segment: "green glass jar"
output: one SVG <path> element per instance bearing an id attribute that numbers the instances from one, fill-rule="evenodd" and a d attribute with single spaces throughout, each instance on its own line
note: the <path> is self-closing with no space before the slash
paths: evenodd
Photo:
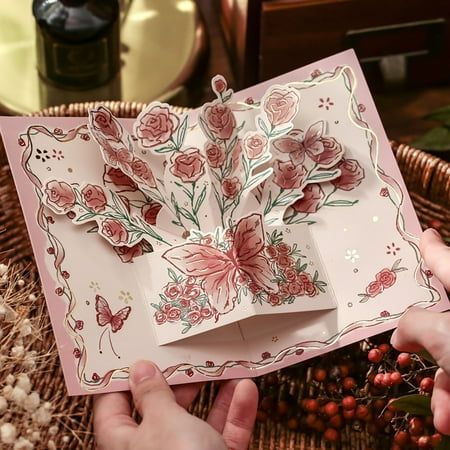
<path id="1" fill-rule="evenodd" d="M 40 76 L 47 82 L 61 88 L 82 90 L 95 88 L 110 81 L 120 70 L 119 40 L 119 0 L 33 0 L 33 12 L 36 22 L 37 65 Z"/>

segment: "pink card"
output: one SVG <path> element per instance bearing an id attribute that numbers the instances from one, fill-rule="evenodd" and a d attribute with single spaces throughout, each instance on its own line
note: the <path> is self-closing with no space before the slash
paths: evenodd
<path id="1" fill-rule="evenodd" d="M 138 359 L 151 359 L 159 365 L 171 384 L 254 376 L 288 366 L 395 327 L 400 316 L 411 304 L 439 311 L 448 309 L 448 299 L 441 285 L 423 265 L 418 248 L 420 226 L 355 55 L 349 50 L 235 94 L 220 75 L 212 79 L 215 100 L 188 114 L 176 114 L 168 104 L 153 102 L 135 119 L 117 119 L 109 110 L 101 106 L 91 110 L 88 118 L 0 117 L 1 131 L 34 249 L 70 395 L 128 390 L 128 368 Z"/>

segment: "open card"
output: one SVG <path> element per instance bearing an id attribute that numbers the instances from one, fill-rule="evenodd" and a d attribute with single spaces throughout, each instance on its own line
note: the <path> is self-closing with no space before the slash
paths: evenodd
<path id="1" fill-rule="evenodd" d="M 128 389 L 128 367 L 138 359 L 151 359 L 160 366 L 171 384 L 259 375 L 298 362 L 394 327 L 401 314 L 412 305 L 439 310 L 448 309 L 448 299 L 440 284 L 423 265 L 417 245 L 420 227 L 354 52 L 347 51 L 235 94 L 220 75 L 211 80 L 215 99 L 198 110 L 179 115 L 168 104 L 152 103 L 135 119 L 118 119 L 102 105 L 91 110 L 88 118 L 0 118 L 2 134 L 32 240 L 70 395 Z"/>

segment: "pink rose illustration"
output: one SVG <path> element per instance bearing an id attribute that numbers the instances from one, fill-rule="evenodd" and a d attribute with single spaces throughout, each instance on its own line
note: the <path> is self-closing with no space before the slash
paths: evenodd
<path id="1" fill-rule="evenodd" d="M 88 184 L 82 189 L 81 194 L 84 202 L 86 206 L 96 212 L 100 212 L 105 210 L 105 208 L 107 201 L 105 194 L 102 188 L 96 185 Z"/>
<path id="2" fill-rule="evenodd" d="M 297 281 L 304 284 L 307 284 L 312 282 L 312 279 L 310 274 L 303 272 L 302 272 L 297 275 Z"/>
<path id="3" fill-rule="evenodd" d="M 305 284 L 305 293 L 310 297 L 316 296 L 317 290 L 315 286 L 312 282 L 310 282 Z"/>
<path id="4" fill-rule="evenodd" d="M 199 287 L 195 285 L 186 285 L 186 286 L 183 291 L 183 296 L 189 299 L 190 300 L 195 300 L 199 296 L 201 292 Z"/>
<path id="5" fill-rule="evenodd" d="M 224 196 L 231 199 L 235 198 L 239 192 L 241 188 L 241 183 L 240 183 L 238 178 L 236 177 L 232 177 L 234 178 L 227 178 L 223 179 L 221 188 Z"/>
<path id="6" fill-rule="evenodd" d="M 229 139 L 231 136 L 236 125 L 236 121 L 234 115 L 231 110 L 227 105 L 221 104 L 214 104 L 206 107 L 203 114 L 206 123 L 209 129 L 217 138 L 222 139 Z"/>
<path id="7" fill-rule="evenodd" d="M 207 307 L 203 307 L 200 312 L 203 319 L 208 319 L 212 317 L 214 313 L 212 309 L 211 308 L 206 306 Z"/>
<path id="8" fill-rule="evenodd" d="M 253 133 L 246 136 L 244 140 L 244 146 L 247 153 L 247 157 L 250 159 L 257 159 L 265 152 L 268 141 L 266 137 L 257 133 Z"/>
<path id="9" fill-rule="evenodd" d="M 296 280 L 297 274 L 296 270 L 291 267 L 287 267 L 284 272 L 284 276 L 288 282 L 292 282 Z"/>
<path id="10" fill-rule="evenodd" d="M 227 84 L 225 79 L 221 76 L 217 76 L 212 79 L 213 84 L 213 87 L 215 92 L 220 94 L 224 92 L 227 88 Z"/>
<path id="11" fill-rule="evenodd" d="M 306 173 L 306 169 L 302 166 L 296 166 L 290 161 L 283 162 L 279 160 L 275 161 L 274 174 L 274 183 L 283 189 L 295 189 L 300 187 L 303 183 Z"/>
<path id="12" fill-rule="evenodd" d="M 139 243 L 131 247 L 125 246 L 113 246 L 113 248 L 116 253 L 119 257 L 123 263 L 132 263 L 134 258 L 143 255 L 143 252 L 142 245 Z"/>
<path id="13" fill-rule="evenodd" d="M 109 241 L 115 245 L 122 244 L 126 243 L 128 239 L 128 233 L 125 227 L 118 221 L 114 219 L 107 218 L 102 222 L 101 229 L 101 234 L 106 237 Z"/>
<path id="14" fill-rule="evenodd" d="M 137 189 L 137 185 L 130 177 L 123 173 L 121 169 L 108 166 L 105 166 L 105 170 L 104 174 L 103 179 L 105 183 L 111 183 L 118 187 L 123 188 L 127 188 L 122 190 L 128 190 L 133 191 Z"/>
<path id="15" fill-rule="evenodd" d="M 278 88 L 274 88 L 264 100 L 263 106 L 270 123 L 275 126 L 291 121 L 294 118 L 298 111 L 299 97 L 295 92 Z"/>
<path id="16" fill-rule="evenodd" d="M 200 153 L 199 149 L 195 148 L 189 148 L 182 153 L 178 153 L 173 156 L 172 166 L 170 168 L 171 173 L 175 176 L 179 178 L 184 182 L 196 182 L 204 173 L 204 166 L 205 162 L 203 157 Z"/>
<path id="17" fill-rule="evenodd" d="M 281 298 L 278 294 L 274 293 L 270 293 L 268 296 L 268 300 L 271 305 L 274 306 L 281 304 Z"/>
<path id="18" fill-rule="evenodd" d="M 142 219 L 150 225 L 156 225 L 156 219 L 158 214 L 162 207 L 162 205 L 156 202 L 152 203 L 149 203 L 142 206 L 141 211 Z"/>
<path id="19" fill-rule="evenodd" d="M 288 289 L 289 294 L 297 296 L 304 295 L 305 291 L 305 285 L 296 281 L 294 281 L 290 283 L 289 282 Z"/>
<path id="20" fill-rule="evenodd" d="M 164 295 L 168 298 L 172 300 L 176 299 L 176 298 L 182 294 L 182 287 L 179 283 L 171 282 L 165 286 L 164 291 Z"/>
<path id="21" fill-rule="evenodd" d="M 380 282 L 382 285 L 384 289 L 391 287 L 396 281 L 396 276 L 395 272 L 387 268 L 385 268 L 381 270 L 381 271 L 377 273 L 375 277 L 376 281 Z"/>
<path id="22" fill-rule="evenodd" d="M 313 183 L 306 186 L 303 190 L 304 196 L 293 204 L 292 207 L 296 212 L 301 213 L 315 213 L 319 208 L 321 203 L 325 197 L 325 195 L 322 189 L 319 184 Z"/>
<path id="23" fill-rule="evenodd" d="M 291 247 L 287 244 L 284 242 L 280 242 L 276 247 L 279 254 L 283 254 L 286 255 L 290 253 L 291 251 Z"/>
<path id="24" fill-rule="evenodd" d="M 208 142 L 205 147 L 205 151 L 207 158 L 208 163 L 210 167 L 215 168 L 221 168 L 225 161 L 225 152 L 223 148 L 219 145 L 211 142 Z"/>
<path id="25" fill-rule="evenodd" d="M 187 318 L 189 322 L 191 325 L 195 325 L 202 321 L 202 317 L 201 312 L 195 310 L 188 313 Z"/>
<path id="26" fill-rule="evenodd" d="M 167 316 L 167 318 L 169 322 L 173 322 L 178 321 L 181 315 L 181 311 L 179 308 L 173 307 L 168 311 Z"/>
<path id="27" fill-rule="evenodd" d="M 293 265 L 293 258 L 289 256 L 284 254 L 280 254 L 279 256 L 278 254 L 277 262 L 278 266 L 282 268 L 286 268 Z"/>
<path id="28" fill-rule="evenodd" d="M 159 325 L 160 325 L 166 322 L 167 320 L 167 315 L 162 311 L 156 311 L 154 315 L 156 323 Z"/>
<path id="29" fill-rule="evenodd" d="M 156 105 L 140 116 L 140 120 L 135 130 L 137 136 L 141 145 L 146 148 L 158 146 L 169 141 L 172 135 L 178 127 L 179 121 L 178 117 L 175 114 L 171 113 L 169 107 Z"/>
<path id="30" fill-rule="evenodd" d="M 332 137 L 322 137 L 319 141 L 321 142 L 323 150 L 320 152 L 315 154 L 311 152 L 308 152 L 309 157 L 315 162 L 324 166 L 329 166 L 334 164 L 338 162 L 342 157 L 344 153 L 343 147 Z"/>
<path id="31" fill-rule="evenodd" d="M 277 247 L 274 246 L 274 245 L 270 245 L 266 247 L 266 251 L 269 256 L 271 259 L 275 259 L 278 255 L 278 252 Z"/>
<path id="32" fill-rule="evenodd" d="M 383 288 L 384 290 L 382 283 L 379 281 L 373 281 L 367 286 L 366 291 L 367 295 L 370 297 L 374 297 L 378 295 L 383 292 Z"/>
<path id="33" fill-rule="evenodd" d="M 179 300 L 179 304 L 181 308 L 189 308 L 191 304 L 191 301 L 187 298 L 182 298 Z"/>
<path id="34" fill-rule="evenodd" d="M 135 157 L 131 163 L 131 169 L 134 175 L 140 179 L 144 180 L 145 184 L 151 188 L 156 188 L 156 183 L 152 171 L 147 163 Z"/>
<path id="35" fill-rule="evenodd" d="M 122 135 L 122 131 L 121 127 L 116 120 L 112 115 L 110 111 L 105 108 L 101 106 L 96 110 L 91 111 L 89 115 L 91 125 L 95 130 L 99 131 L 108 137 L 116 141 L 119 141 Z"/>
<path id="36" fill-rule="evenodd" d="M 84 327 L 84 321 L 82 320 L 76 320 L 75 325 L 75 329 L 80 330 L 82 330 Z"/>
<path id="37" fill-rule="evenodd" d="M 75 195 L 70 185 L 64 182 L 59 182 L 54 180 L 49 182 L 48 182 L 45 188 L 45 194 L 46 194 L 48 203 L 54 206 L 59 210 L 65 212 L 72 208 L 75 203 Z"/>
<path id="38" fill-rule="evenodd" d="M 343 159 L 336 167 L 341 170 L 341 176 L 335 179 L 330 182 L 337 188 L 345 191 L 349 191 L 353 189 L 359 185 L 364 178 L 365 175 L 364 170 L 359 164 L 357 160 L 351 159 Z"/>

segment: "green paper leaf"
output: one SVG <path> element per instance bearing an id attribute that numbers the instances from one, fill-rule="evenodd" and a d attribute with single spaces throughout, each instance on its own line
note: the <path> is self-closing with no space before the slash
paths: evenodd
<path id="1" fill-rule="evenodd" d="M 358 203 L 358 200 L 351 201 L 347 200 L 336 200 L 328 202 L 327 201 L 324 205 L 324 206 L 341 207 L 346 207 L 356 205 L 354 204 Z"/>
<path id="2" fill-rule="evenodd" d="M 450 129 L 444 126 L 440 126 L 432 129 L 424 135 L 415 140 L 412 144 L 414 147 L 425 150 L 436 151 L 450 151 Z"/>
<path id="3" fill-rule="evenodd" d="M 392 401 L 392 405 L 398 409 L 404 412 L 415 415 L 426 416 L 432 415 L 431 406 L 431 397 L 423 395 L 417 394 L 413 394 L 411 395 L 406 395 Z"/>
<path id="4" fill-rule="evenodd" d="M 308 177 L 308 181 L 322 181 L 331 180 L 336 178 L 336 175 L 340 172 L 337 170 L 331 172 L 329 171 L 318 172 L 314 175 L 312 177 Z"/>
<path id="5" fill-rule="evenodd" d="M 195 203 L 193 210 L 195 214 L 197 214 L 206 196 L 206 185 L 202 190 L 200 194 Z"/>

